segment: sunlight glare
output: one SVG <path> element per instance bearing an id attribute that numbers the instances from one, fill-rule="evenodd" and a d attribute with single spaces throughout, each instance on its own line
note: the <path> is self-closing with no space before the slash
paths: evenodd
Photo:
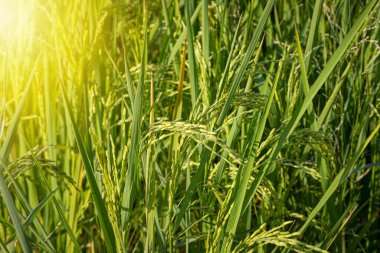
<path id="1" fill-rule="evenodd" d="M 12 27 L 16 20 L 16 10 L 12 0 L 0 0 L 0 32 L 1 34 L 8 33 L 12 28 Z"/>

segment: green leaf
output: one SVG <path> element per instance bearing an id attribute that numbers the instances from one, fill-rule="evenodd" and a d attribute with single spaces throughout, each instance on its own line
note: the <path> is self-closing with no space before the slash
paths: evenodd
<path id="1" fill-rule="evenodd" d="M 94 201 L 101 229 L 104 236 L 104 241 L 108 252 L 117 252 L 116 247 L 115 236 L 108 214 L 105 204 L 103 200 L 100 192 L 95 178 L 93 166 L 87 152 L 78 127 L 75 121 L 74 115 L 69 101 L 62 82 L 62 87 L 61 85 L 64 100 L 64 104 L 68 113 L 70 122 L 71 122 L 75 137 L 77 145 L 79 149 L 84 165 L 85 171 Z"/>
<path id="2" fill-rule="evenodd" d="M 312 100 L 334 69 L 337 64 L 343 57 L 346 51 L 359 32 L 371 11 L 374 7 L 378 0 L 372 0 L 371 2 L 365 9 L 338 48 L 334 53 L 310 89 L 307 93 L 302 103 L 299 103 L 292 117 L 281 134 L 270 155 L 269 161 L 259 173 L 259 175 L 252 184 L 249 191 L 250 193 L 249 197 L 244 202 L 249 203 L 256 192 L 258 187 L 261 183 L 262 179 L 266 172 L 272 164 L 272 162 L 276 159 L 282 148 L 288 138 L 292 133 L 296 127 L 300 120 L 303 115 L 312 102 Z M 327 194 L 333 194 L 331 193 L 326 193 Z"/>
<path id="3" fill-rule="evenodd" d="M 135 94 L 134 108 L 134 112 L 132 118 L 131 142 L 130 149 L 128 155 L 128 169 L 122 197 L 122 209 L 121 213 L 122 223 L 122 227 L 125 228 L 127 221 L 128 223 L 130 213 L 133 206 L 134 200 L 136 196 L 137 178 L 139 171 L 139 158 L 140 132 L 142 109 L 143 94 L 144 88 L 145 71 L 147 52 L 147 25 L 145 22 L 144 27 L 144 37 L 143 50 L 141 60 L 141 66 L 139 76 L 139 82 L 136 95 Z"/>
<path id="4" fill-rule="evenodd" d="M 24 232 L 19 218 L 19 214 L 15 205 L 13 199 L 4 179 L 3 174 L 3 169 L 7 167 L 10 152 L 22 113 L 27 95 L 30 89 L 33 78 L 39 61 L 40 55 L 39 55 L 30 74 L 29 79 L 24 90 L 24 93 L 17 107 L 8 130 L 3 144 L 0 151 L 1 166 L 0 175 L 0 190 L 3 196 L 3 198 L 6 204 L 14 226 L 22 248 L 24 252 L 31 252 L 28 241 Z"/>

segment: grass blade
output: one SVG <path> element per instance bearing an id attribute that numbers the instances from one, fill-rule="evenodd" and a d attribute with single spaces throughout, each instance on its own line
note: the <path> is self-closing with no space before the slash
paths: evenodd
<path id="1" fill-rule="evenodd" d="M 51 192 L 40 202 L 38 206 L 36 206 L 28 216 L 24 223 L 23 222 L 23 227 L 26 228 L 32 223 L 36 216 L 41 210 L 49 201 L 52 198 L 53 194 L 60 188 L 57 188 Z"/>
<path id="2" fill-rule="evenodd" d="M 360 16 L 355 24 L 346 36 L 344 40 L 338 48 L 331 57 L 319 76 L 310 89 L 307 93 L 302 103 L 299 103 L 291 119 L 286 126 L 284 130 L 281 134 L 278 141 L 276 143 L 270 156 L 270 161 L 273 161 L 276 159 L 286 141 L 296 127 L 301 118 L 305 112 L 312 102 L 312 100 L 327 79 L 338 63 L 344 55 L 346 51 L 361 29 L 366 20 L 374 6 L 377 4 L 378 0 L 372 0 L 367 6 Z M 259 175 L 252 184 L 249 190 L 250 194 L 246 199 L 245 203 L 249 203 L 253 197 L 264 176 L 266 172 L 272 164 L 271 162 L 268 162 L 265 166 L 259 173 Z"/>
<path id="3" fill-rule="evenodd" d="M 184 40 L 185 41 L 188 30 L 184 30 L 180 35 L 176 42 L 171 50 L 171 52 L 167 63 L 169 64 L 172 62 L 183 44 Z M 191 17 L 190 21 L 192 25 L 193 24 L 198 16 L 200 11 L 202 7 L 202 5 L 203 4 L 199 3 Z"/>
<path id="4" fill-rule="evenodd" d="M 185 10 L 185 17 L 187 33 L 187 47 L 189 62 L 189 72 L 190 76 L 191 92 L 191 98 L 193 106 L 194 107 L 198 98 L 199 94 L 199 88 L 197 74 L 197 67 L 195 59 L 195 55 L 193 41 L 193 32 L 191 23 L 190 19 L 189 4 L 188 0 L 184 0 Z"/>
<path id="5" fill-rule="evenodd" d="M 313 46 L 316 34 L 317 34 L 319 22 L 320 19 L 323 2 L 323 0 L 316 0 L 314 5 L 312 19 L 310 27 L 309 35 L 307 41 L 305 52 L 306 56 L 305 61 L 305 70 L 307 71 L 309 66 L 310 58 L 311 60 L 312 50 Z"/>
<path id="6" fill-rule="evenodd" d="M 268 18 L 274 4 L 276 0 L 268 1 L 264 11 L 260 18 L 259 22 L 248 47 L 241 64 L 229 90 L 228 97 L 218 118 L 215 127 L 217 129 L 222 125 L 224 120 L 227 115 L 239 84 L 240 84 L 249 62 L 252 56 L 261 36 L 266 22 Z M 185 194 L 185 196 L 181 204 L 179 213 L 176 218 L 174 228 L 178 226 L 184 215 L 188 207 L 191 198 L 197 186 L 201 183 L 204 178 L 204 173 L 206 164 L 209 160 L 211 153 L 208 149 L 205 149 L 201 155 L 201 159 L 200 164 Z"/>
<path id="7" fill-rule="evenodd" d="M 206 62 L 207 66 L 209 66 L 209 62 L 210 48 L 209 50 L 210 36 L 209 24 L 208 13 L 208 0 L 202 0 L 202 36 L 203 56 Z"/>
<path id="8" fill-rule="evenodd" d="M 315 217 L 319 211 L 323 208 L 325 204 L 328 200 L 331 197 L 347 174 L 353 169 L 355 163 L 372 139 L 379 130 L 380 128 L 380 123 L 373 131 L 366 140 L 363 144 L 360 149 L 355 155 L 339 173 L 332 182 L 328 189 L 327 189 L 325 193 L 309 215 L 303 226 L 299 229 L 298 233 L 304 233 L 305 229 L 306 230 L 310 223 Z"/>
<path id="9" fill-rule="evenodd" d="M 117 252 L 116 249 L 115 236 L 108 214 L 105 204 L 103 200 L 100 192 L 95 178 L 93 166 L 87 152 L 78 127 L 75 121 L 74 115 L 69 101 L 65 90 L 64 90 L 63 84 L 61 86 L 65 105 L 74 133 L 77 145 L 79 149 L 84 165 L 84 167 L 95 205 L 98 215 L 99 222 L 104 236 L 104 241 L 108 252 Z"/>
<path id="10" fill-rule="evenodd" d="M 147 27 L 145 22 L 144 27 L 144 36 L 143 51 L 141 61 L 141 65 L 138 88 L 135 96 L 134 107 L 134 112 L 132 120 L 131 144 L 128 156 L 128 169 L 122 197 L 122 211 L 121 213 L 123 229 L 128 221 L 131 209 L 134 201 L 137 181 L 138 172 L 139 154 L 140 132 L 142 109 L 142 103 L 144 86 L 145 70 L 147 51 Z"/>
<path id="11" fill-rule="evenodd" d="M 232 240 L 236 230 L 237 225 L 241 215 L 245 210 L 244 202 L 249 179 L 253 168 L 256 157 L 256 153 L 264 131 L 267 120 L 279 79 L 282 69 L 284 59 L 286 55 L 284 53 L 283 59 L 279 62 L 279 66 L 274 83 L 266 104 L 263 115 L 258 122 L 254 121 L 251 124 L 251 128 L 254 128 L 256 133 L 252 135 L 251 146 L 248 150 L 247 154 L 249 158 L 247 163 L 239 172 L 239 176 L 236 177 L 236 181 L 241 179 L 241 181 L 235 183 L 235 186 L 232 190 L 237 194 L 233 194 L 234 198 L 232 208 L 230 214 L 224 233 L 224 238 L 223 242 L 222 249 L 227 249 L 227 252 L 229 252 L 232 245 Z M 256 130 L 256 124 L 260 124 Z"/>
<path id="12" fill-rule="evenodd" d="M 10 215 L 22 248 L 24 252 L 31 252 L 26 236 L 24 233 L 20 220 L 18 216 L 18 212 L 15 206 L 13 199 L 4 179 L 3 174 L 3 169 L 7 167 L 10 152 L 21 116 L 24 106 L 26 98 L 30 89 L 31 85 L 36 69 L 40 56 L 38 56 L 34 66 L 32 70 L 28 81 L 25 88 L 24 93 L 19 103 L 12 121 L 10 126 L 5 137 L 5 140 L 0 151 L 1 166 L 0 175 L 0 190 L 2 194 Z"/>

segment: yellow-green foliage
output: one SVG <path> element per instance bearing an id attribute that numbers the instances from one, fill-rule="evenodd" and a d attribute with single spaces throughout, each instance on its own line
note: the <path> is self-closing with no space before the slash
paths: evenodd
<path id="1" fill-rule="evenodd" d="M 380 91 L 380 13 L 379 0 L 255 0 L 214 1 L 208 0 L 142 0 L 0 0 L 0 193 L 0 252 L 343 252 L 379 252 L 380 173 L 379 111 Z"/>

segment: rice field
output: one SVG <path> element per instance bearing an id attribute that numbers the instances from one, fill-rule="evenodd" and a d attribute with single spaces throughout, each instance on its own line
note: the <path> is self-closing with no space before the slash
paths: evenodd
<path id="1" fill-rule="evenodd" d="M 158 0 L 0 0 L 0 252 L 227 252 L 380 252 L 380 0 Z"/>

